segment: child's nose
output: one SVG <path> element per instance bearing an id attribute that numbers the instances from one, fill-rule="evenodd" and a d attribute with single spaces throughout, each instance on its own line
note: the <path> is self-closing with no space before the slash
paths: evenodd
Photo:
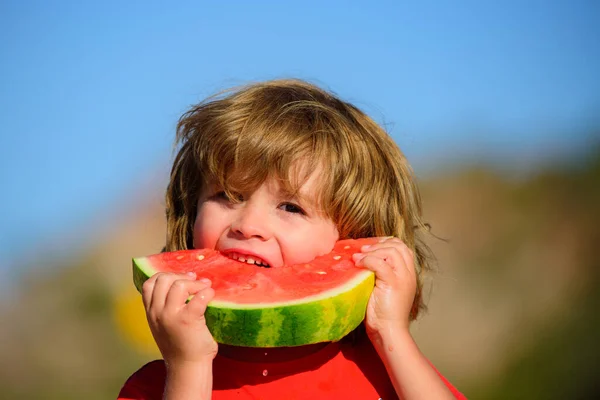
<path id="1" fill-rule="evenodd" d="M 260 209 L 249 204 L 247 204 L 242 208 L 240 209 L 238 214 L 231 226 L 232 231 L 246 238 L 258 238 L 264 240 L 268 240 L 271 236 L 271 230 L 269 226 L 268 217 L 267 213 Z"/>

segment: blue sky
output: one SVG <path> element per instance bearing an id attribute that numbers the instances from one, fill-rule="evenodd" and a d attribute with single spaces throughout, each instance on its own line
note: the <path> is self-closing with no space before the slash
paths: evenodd
<path id="1" fill-rule="evenodd" d="M 91 236 L 90 229 L 112 206 L 126 200 L 121 194 L 155 172 L 161 176 L 169 163 L 175 120 L 189 105 L 218 90 L 241 83 L 279 77 L 300 77 L 321 84 L 362 108 L 388 127 L 419 173 L 434 171 L 453 163 L 488 160 L 496 164 L 526 169 L 553 158 L 576 153 L 589 144 L 591 128 L 599 126 L 600 96 L 600 23 L 600 3 L 593 1 L 481 1 L 395 2 L 266 2 L 190 2 L 114 1 L 92 2 L 3 1 L 0 5 L 0 177 L 3 195 L 0 216 L 0 273 L 14 267 L 20 254 L 70 233 L 65 249 L 79 246 L 76 238 Z"/>

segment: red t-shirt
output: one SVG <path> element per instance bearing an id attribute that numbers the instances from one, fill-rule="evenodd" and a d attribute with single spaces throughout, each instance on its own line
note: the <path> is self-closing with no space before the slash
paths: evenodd
<path id="1" fill-rule="evenodd" d="M 315 353 L 294 361 L 274 363 L 256 363 L 239 361 L 217 355 L 213 364 L 213 387 L 212 400 L 268 399 L 305 400 L 336 399 L 385 400 L 398 398 L 390 381 L 384 366 L 370 342 L 366 338 L 353 345 L 347 341 L 332 343 Z M 157 360 L 147 364 L 129 378 L 119 394 L 119 400 L 161 400 L 164 388 L 166 372 L 163 360 Z M 440 374 L 440 376 L 457 399 L 466 399 L 463 395 Z"/>

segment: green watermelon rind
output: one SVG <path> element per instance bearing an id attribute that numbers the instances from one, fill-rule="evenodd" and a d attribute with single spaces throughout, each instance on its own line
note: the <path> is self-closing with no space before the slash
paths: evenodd
<path id="1" fill-rule="evenodd" d="M 323 342 L 338 341 L 357 327 L 364 318 L 368 301 L 374 286 L 375 277 L 372 271 L 362 270 L 350 280 L 341 285 L 313 296 L 305 297 L 299 300 L 273 303 L 238 304 L 231 302 L 214 300 L 210 302 L 205 313 L 207 325 L 217 343 L 248 347 L 289 347 Z M 145 257 L 133 259 L 133 277 L 136 288 L 141 292 L 143 283 L 156 272 Z"/>
<path id="2" fill-rule="evenodd" d="M 142 289 L 144 282 L 152 276 L 157 272 L 149 262 L 147 262 L 147 258 L 143 257 L 133 259 L 133 278 L 134 284 L 137 290 L 142 294 Z"/>

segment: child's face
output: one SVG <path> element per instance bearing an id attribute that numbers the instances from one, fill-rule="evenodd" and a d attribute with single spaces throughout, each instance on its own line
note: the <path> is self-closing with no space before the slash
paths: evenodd
<path id="1" fill-rule="evenodd" d="M 314 172 L 301 188 L 297 198 L 286 197 L 279 189 L 276 179 L 268 179 L 255 192 L 240 194 L 240 202 L 231 202 L 220 188 L 209 188 L 200 196 L 197 215 L 194 226 L 194 247 L 216 249 L 233 258 L 256 264 L 262 263 L 274 267 L 278 267 L 312 261 L 317 256 L 329 253 L 340 236 L 336 227 L 330 219 L 322 215 L 316 203 L 314 189 L 318 173 Z"/>

